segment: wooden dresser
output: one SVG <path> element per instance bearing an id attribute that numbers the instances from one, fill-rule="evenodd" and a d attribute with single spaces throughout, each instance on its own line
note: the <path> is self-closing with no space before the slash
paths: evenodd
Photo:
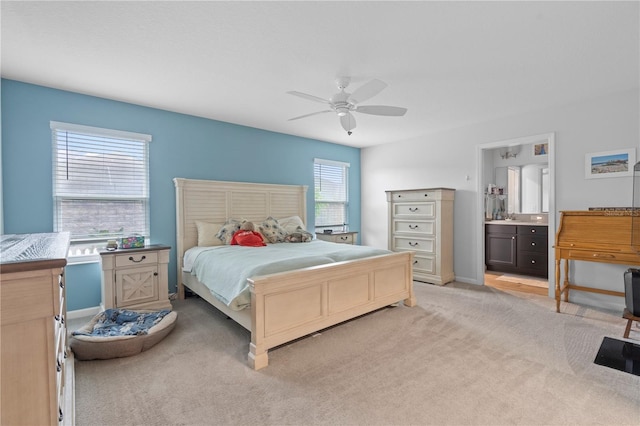
<path id="1" fill-rule="evenodd" d="M 73 357 L 67 347 L 64 269 L 69 245 L 69 233 L 46 233 L 36 234 L 2 235 L 0 245 L 2 256 L 0 265 L 1 327 L 1 411 L 0 420 L 3 425 L 53 425 L 73 423 Z"/>
<path id="2" fill-rule="evenodd" d="M 386 191 L 389 210 L 389 230 L 388 245 L 390 251 L 414 251 L 413 280 L 442 285 L 454 280 L 453 261 L 453 207 L 455 190 L 447 188 L 430 188 L 426 189 Z"/>
<path id="3" fill-rule="evenodd" d="M 640 256 L 631 246 L 631 217 L 630 212 L 622 211 L 562 211 L 555 242 L 556 274 L 556 286 L 555 290 L 556 310 L 560 312 L 561 295 L 564 295 L 564 301 L 569 302 L 569 290 L 575 290 L 624 297 L 624 292 L 620 292 L 590 287 L 579 286 L 572 283 L 569 276 L 569 261 L 587 261 L 636 266 L 640 266 Z M 561 281 L 561 263 L 564 259 L 564 281 Z M 622 284 L 623 279 L 621 274 L 620 280 Z"/>

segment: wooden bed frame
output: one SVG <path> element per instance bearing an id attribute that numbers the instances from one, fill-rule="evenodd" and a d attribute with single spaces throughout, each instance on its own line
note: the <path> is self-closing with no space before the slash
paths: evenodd
<path id="1" fill-rule="evenodd" d="M 233 311 L 213 296 L 207 288 L 189 273 L 183 271 L 183 258 L 186 250 L 197 245 L 196 220 L 222 224 L 229 218 L 245 219 L 259 223 L 268 217 L 282 218 L 297 215 L 306 223 L 306 198 L 307 186 L 214 181 L 175 178 L 176 198 L 178 297 L 184 298 L 185 286 L 204 299 L 251 332 L 250 350 L 248 356 L 249 365 L 257 370 L 268 366 L 268 350 L 285 343 L 386 306 L 403 301 L 406 306 L 415 306 L 412 270 L 413 252 L 401 252 L 351 261 L 341 262 L 250 278 L 251 308 L 240 311 Z"/>

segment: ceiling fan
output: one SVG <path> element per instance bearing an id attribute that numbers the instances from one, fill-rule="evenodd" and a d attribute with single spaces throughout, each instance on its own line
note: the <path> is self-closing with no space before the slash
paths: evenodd
<path id="1" fill-rule="evenodd" d="M 336 80 L 338 88 L 341 91 L 327 100 L 323 98 L 296 91 L 290 91 L 286 93 L 305 99 L 329 105 L 330 109 L 307 114 L 289 119 L 288 121 L 296 120 L 319 114 L 334 112 L 339 116 L 341 125 L 350 136 L 356 125 L 356 121 L 351 112 L 355 112 L 373 115 L 388 116 L 402 116 L 407 112 L 406 108 L 392 106 L 378 105 L 357 105 L 361 102 L 373 97 L 387 87 L 387 84 L 377 79 L 372 80 L 359 87 L 352 93 L 344 92 L 350 82 L 350 77 L 341 77 Z"/>

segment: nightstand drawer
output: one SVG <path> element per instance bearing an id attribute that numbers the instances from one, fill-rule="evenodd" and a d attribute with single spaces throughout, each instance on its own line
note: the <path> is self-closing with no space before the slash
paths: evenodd
<path id="1" fill-rule="evenodd" d="M 357 232 L 342 232 L 338 233 L 329 234 L 319 233 L 316 234 L 316 238 L 319 240 L 337 243 L 346 244 L 350 244 L 352 245 L 356 243 Z"/>
<path id="2" fill-rule="evenodd" d="M 150 264 L 154 264 L 158 262 L 157 252 L 149 251 L 145 252 L 135 252 L 128 254 L 116 255 L 116 267 L 121 267 L 136 266 Z"/>

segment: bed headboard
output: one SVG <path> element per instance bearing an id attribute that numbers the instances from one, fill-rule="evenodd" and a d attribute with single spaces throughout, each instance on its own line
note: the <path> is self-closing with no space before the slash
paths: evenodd
<path id="1" fill-rule="evenodd" d="M 182 178 L 173 178 L 176 194 L 176 214 L 178 282 L 180 284 L 183 261 L 183 255 L 186 250 L 197 245 L 197 229 L 195 224 L 196 220 L 222 224 L 229 218 L 244 219 L 259 223 L 268 217 L 281 218 L 296 215 L 300 217 L 306 225 L 306 195 L 308 187 L 304 185 L 287 185 L 188 179 Z"/>

